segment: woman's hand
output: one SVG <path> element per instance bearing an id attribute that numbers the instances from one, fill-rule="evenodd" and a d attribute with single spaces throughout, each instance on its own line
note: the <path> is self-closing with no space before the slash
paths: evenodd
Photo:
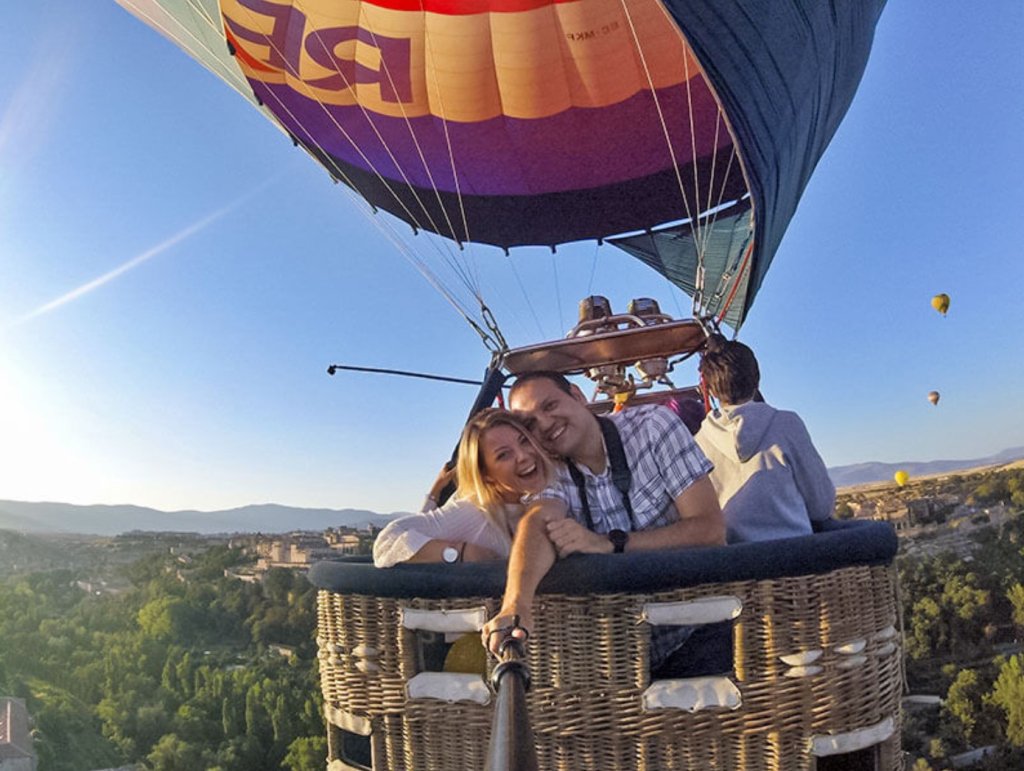
<path id="1" fill-rule="evenodd" d="M 513 605 L 504 606 L 495 617 L 486 622 L 481 631 L 481 636 L 484 647 L 495 657 L 500 657 L 502 643 L 510 637 L 520 641 L 524 646 L 533 627 L 532 611 L 530 607 Z M 513 623 L 518 617 L 518 625 Z"/>
<path id="2" fill-rule="evenodd" d="M 449 467 L 449 463 L 445 463 L 440 470 L 427 495 L 428 499 L 433 501 L 436 506 L 438 504 L 442 491 L 450 484 L 456 482 L 456 475 L 454 466 Z"/>
<path id="3" fill-rule="evenodd" d="M 591 531 L 575 520 L 570 518 L 563 518 L 547 522 L 547 534 L 555 548 L 560 558 L 576 553 L 597 554 L 608 554 L 613 552 L 614 548 L 611 542 L 606 535 Z"/>

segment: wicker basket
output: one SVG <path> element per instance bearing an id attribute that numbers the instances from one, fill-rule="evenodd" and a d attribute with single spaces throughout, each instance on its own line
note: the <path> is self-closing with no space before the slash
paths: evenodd
<path id="1" fill-rule="evenodd" d="M 533 683 L 527 697 L 541 770 L 654 769 L 812 771 L 824 757 L 859 751 L 864 768 L 901 769 L 898 722 L 903 667 L 896 607 L 895 538 L 889 527 L 867 526 L 780 542 L 646 555 L 639 560 L 598 556 L 565 561 L 545 580 L 535 608 L 535 633 L 527 655 Z M 321 590 L 319 598 L 320 669 L 328 723 L 332 769 L 365 768 L 393 771 L 483 769 L 491 720 L 491 705 L 451 695 L 446 698 L 410 696 L 409 682 L 419 674 L 417 632 L 402 623 L 413 611 L 472 611 L 479 620 L 496 611 L 501 592 L 501 566 L 419 566 L 414 570 L 377 571 L 368 565 L 325 563 L 310 575 Z M 733 671 L 715 679 L 651 681 L 648 652 L 653 608 L 715 605 L 732 605 Z M 344 760 L 343 738 L 360 736 L 368 747 L 362 763 Z M 684 693 L 682 703 L 663 704 L 653 694 L 666 688 Z M 475 596 L 451 597 L 452 584 L 475 588 Z M 632 591 L 608 592 L 608 586 L 622 580 Z M 382 587 L 375 595 L 365 591 L 377 581 Z"/>

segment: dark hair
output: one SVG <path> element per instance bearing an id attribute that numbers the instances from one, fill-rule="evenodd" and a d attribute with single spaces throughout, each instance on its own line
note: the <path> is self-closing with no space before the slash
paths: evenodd
<path id="1" fill-rule="evenodd" d="M 562 374 L 554 371 L 535 371 L 521 374 L 516 379 L 509 393 L 510 400 L 517 389 L 522 385 L 534 380 L 544 379 L 550 381 L 560 390 L 569 395 L 573 394 L 571 382 Z"/>
<path id="2" fill-rule="evenodd" d="M 725 403 L 734 404 L 746 401 L 752 398 L 758 390 L 760 375 L 757 360 L 752 350 L 747 346 L 737 341 L 730 341 L 720 334 L 714 333 L 708 337 L 705 351 L 700 364 L 700 372 L 707 388 L 712 394 Z"/>

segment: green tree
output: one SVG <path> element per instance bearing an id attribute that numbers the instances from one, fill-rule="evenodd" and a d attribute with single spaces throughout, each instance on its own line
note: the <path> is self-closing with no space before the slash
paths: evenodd
<path id="1" fill-rule="evenodd" d="M 948 690 L 943 709 L 943 716 L 960 743 L 966 746 L 978 746 L 998 742 L 1002 739 L 998 718 L 985 697 L 991 686 L 991 679 L 982 677 L 980 673 L 973 669 L 966 669 L 959 672 Z"/>
<path id="2" fill-rule="evenodd" d="M 195 771 L 203 767 L 202 754 L 199 748 L 189 744 L 175 734 L 169 734 L 162 736 L 147 757 L 148 762 L 153 771 Z"/>
<path id="3" fill-rule="evenodd" d="M 1014 583 L 1007 592 L 1007 598 L 1010 602 L 1012 607 L 1012 621 L 1020 630 L 1024 630 L 1024 586 L 1020 583 Z"/>
<path id="4" fill-rule="evenodd" d="M 144 634 L 156 640 L 172 640 L 191 641 L 196 625 L 196 614 L 184 600 L 176 597 L 159 597 L 146 604 L 138 613 L 138 622 Z"/>
<path id="5" fill-rule="evenodd" d="M 1015 655 L 1003 664 L 991 695 L 991 702 L 1003 710 L 1006 715 L 1006 737 L 1014 747 L 1024 747 L 1024 656 Z"/>
<path id="6" fill-rule="evenodd" d="M 282 765 L 290 771 L 322 771 L 326 763 L 327 751 L 326 740 L 322 737 L 304 737 L 296 738 L 289 746 Z"/>

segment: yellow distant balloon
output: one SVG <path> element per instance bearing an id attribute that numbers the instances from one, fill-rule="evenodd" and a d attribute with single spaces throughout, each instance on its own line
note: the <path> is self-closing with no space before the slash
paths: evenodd
<path id="1" fill-rule="evenodd" d="M 448 652 L 443 667 L 442 671 L 484 675 L 486 671 L 487 655 L 478 633 L 467 633 L 454 642 Z"/>
<path id="2" fill-rule="evenodd" d="M 934 296 L 931 300 L 931 304 L 933 308 L 944 316 L 945 316 L 949 308 L 950 302 L 949 294 L 941 293 Z"/>
<path id="3" fill-rule="evenodd" d="M 938 391 L 933 390 L 929 392 L 928 396 L 928 400 L 930 401 L 932 405 L 937 405 L 940 399 L 940 395 Z"/>
<path id="4" fill-rule="evenodd" d="M 905 470 L 897 470 L 894 475 L 894 479 L 896 483 L 899 487 L 905 486 L 909 480 L 910 476 Z"/>

